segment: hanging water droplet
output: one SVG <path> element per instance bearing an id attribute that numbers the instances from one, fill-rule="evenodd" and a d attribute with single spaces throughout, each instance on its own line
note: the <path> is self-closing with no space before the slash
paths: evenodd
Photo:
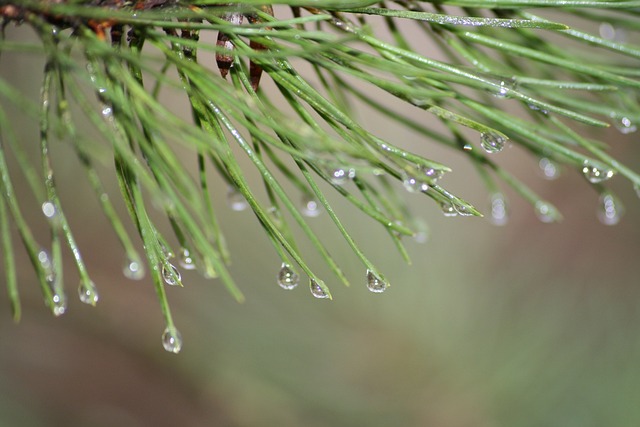
<path id="1" fill-rule="evenodd" d="M 41 207 L 43 213 L 48 219 L 52 219 L 57 215 L 57 211 L 55 206 L 52 202 L 48 201 L 43 203 Z"/>
<path id="2" fill-rule="evenodd" d="M 621 117 L 614 120 L 614 125 L 620 133 L 624 134 L 628 134 L 633 133 L 637 131 L 637 126 L 627 117 Z"/>
<path id="3" fill-rule="evenodd" d="M 50 307 L 54 316 L 58 317 L 62 315 L 66 312 L 67 306 L 67 300 L 66 296 L 55 279 L 55 275 L 51 279 L 47 278 L 47 284 L 50 290 L 51 294 L 51 298 L 49 302 Z"/>
<path id="4" fill-rule="evenodd" d="M 180 266 L 186 270 L 192 270 L 196 269 L 196 266 L 195 261 L 191 255 L 189 250 L 188 249 L 183 247 L 179 251 L 179 258 L 178 262 Z"/>
<path id="5" fill-rule="evenodd" d="M 167 285 L 172 286 L 182 286 L 181 279 L 181 275 L 178 269 L 172 264 L 168 262 L 162 263 L 162 269 L 161 273 L 164 281 Z"/>
<path id="6" fill-rule="evenodd" d="M 135 280 L 139 280 L 143 279 L 145 275 L 145 271 L 144 267 L 140 261 L 131 259 L 126 259 L 123 268 L 123 272 L 124 276 L 130 279 Z"/>
<path id="7" fill-rule="evenodd" d="M 356 174 L 355 169 L 351 168 L 347 169 L 341 168 L 337 168 L 332 171 L 330 175 L 330 179 L 333 184 L 338 185 L 343 185 L 349 180 L 355 178 Z"/>
<path id="8" fill-rule="evenodd" d="M 99 299 L 98 293 L 94 283 L 92 281 L 86 282 L 82 281 L 78 288 L 78 292 L 80 301 L 86 304 L 94 306 L 96 305 Z"/>
<path id="9" fill-rule="evenodd" d="M 461 216 L 471 216 L 473 215 L 469 207 L 468 206 L 457 201 L 452 201 L 452 206 L 456 213 Z"/>
<path id="10" fill-rule="evenodd" d="M 170 286 L 182 286 L 181 279 L 181 274 L 177 268 L 173 264 L 166 262 L 162 264 L 161 272 L 162 276 L 165 283 Z"/>
<path id="11" fill-rule="evenodd" d="M 416 219 L 413 221 L 415 232 L 412 236 L 413 239 L 416 243 L 423 244 L 427 242 L 429 238 L 429 230 L 425 222 L 420 219 Z"/>
<path id="12" fill-rule="evenodd" d="M 327 292 L 321 287 L 320 283 L 322 283 L 315 280 L 316 279 L 311 278 L 310 281 L 310 290 L 312 294 L 315 298 L 324 299 L 329 298 L 329 296 Z"/>
<path id="13" fill-rule="evenodd" d="M 608 40 L 618 42 L 623 42 L 626 40 L 626 36 L 625 31 L 621 28 L 617 28 L 609 22 L 602 22 L 599 27 L 599 33 L 601 38 Z"/>
<path id="14" fill-rule="evenodd" d="M 624 208 L 621 202 L 611 193 L 604 193 L 600 195 L 600 204 L 597 212 L 597 216 L 600 222 L 605 225 L 616 225 L 620 220 L 624 212 Z"/>
<path id="15" fill-rule="evenodd" d="M 508 211 L 507 206 L 506 199 L 502 193 L 494 193 L 491 197 L 491 211 L 490 220 L 494 225 L 501 226 L 506 225 L 508 221 Z"/>
<path id="16" fill-rule="evenodd" d="M 440 206 L 443 212 L 444 216 L 450 217 L 454 217 L 458 215 L 458 212 L 450 202 L 442 202 L 441 201 Z"/>
<path id="17" fill-rule="evenodd" d="M 55 280 L 56 274 L 54 270 L 53 263 L 51 262 L 51 258 L 47 250 L 40 248 L 37 254 L 37 257 L 44 274 L 45 279 L 51 286 Z"/>
<path id="18" fill-rule="evenodd" d="M 411 193 L 417 193 L 427 191 L 429 188 L 427 183 L 416 177 L 410 175 L 403 171 L 403 185 L 406 190 Z"/>
<path id="19" fill-rule="evenodd" d="M 389 286 L 387 282 L 376 276 L 374 272 L 370 270 L 367 270 L 366 274 L 367 286 L 370 292 L 377 293 L 381 293 L 385 291 Z"/>
<path id="20" fill-rule="evenodd" d="M 47 250 L 42 248 L 41 247 L 37 254 L 37 256 L 38 260 L 42 267 L 42 268 L 46 270 L 52 268 L 52 265 L 50 260 L 50 256 Z"/>
<path id="21" fill-rule="evenodd" d="M 582 171 L 584 175 L 588 181 L 594 184 L 600 183 L 609 179 L 616 173 L 613 170 L 599 167 L 591 163 L 587 160 L 585 160 L 583 166 Z"/>
<path id="22" fill-rule="evenodd" d="M 536 215 L 541 222 L 547 223 L 551 223 L 556 221 L 561 217 L 557 210 L 554 206 L 546 202 L 542 201 L 538 201 L 535 205 L 535 211 Z"/>
<path id="23" fill-rule="evenodd" d="M 602 22 L 599 27 L 599 33 L 601 38 L 608 40 L 614 40 L 615 36 L 615 28 L 611 23 L 607 22 Z"/>
<path id="24" fill-rule="evenodd" d="M 318 217 L 322 213 L 321 206 L 318 201 L 310 196 L 304 196 L 302 202 L 302 206 L 301 210 L 302 214 L 308 217 Z"/>
<path id="25" fill-rule="evenodd" d="M 492 132 L 482 132 L 480 136 L 481 138 L 481 146 L 486 152 L 491 154 L 499 152 L 503 150 L 508 139 L 498 133 Z"/>
<path id="26" fill-rule="evenodd" d="M 164 331 L 162 335 L 162 342 L 164 349 L 168 352 L 176 354 L 180 352 L 183 344 L 181 334 L 176 328 L 172 327 L 167 327 Z"/>
<path id="27" fill-rule="evenodd" d="M 227 203 L 230 208 L 234 211 L 243 211 L 247 209 L 249 205 L 247 201 L 241 193 L 237 189 L 233 187 L 229 187 L 227 194 Z"/>
<path id="28" fill-rule="evenodd" d="M 558 178 L 560 174 L 560 170 L 559 166 L 552 160 L 548 158 L 544 157 L 540 159 L 538 164 L 543 177 L 548 180 L 554 180 Z"/>
<path id="29" fill-rule="evenodd" d="M 298 286 L 299 282 L 299 276 L 287 263 L 283 263 L 277 277 L 277 282 L 280 287 L 286 290 L 291 290 Z"/>

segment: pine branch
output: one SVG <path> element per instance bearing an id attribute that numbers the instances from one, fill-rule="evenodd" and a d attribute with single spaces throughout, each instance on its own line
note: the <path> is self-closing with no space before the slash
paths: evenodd
<path id="1" fill-rule="evenodd" d="M 133 280 L 144 277 L 144 255 L 167 326 L 163 339 L 165 349 L 177 353 L 182 345 L 165 295 L 165 286 L 182 286 L 179 268 L 199 270 L 206 277 L 219 278 L 238 301 L 244 297 L 228 271 L 230 256 L 211 195 L 211 179 L 225 181 L 232 210 L 251 208 L 283 263 L 276 282 L 285 289 L 295 289 L 303 271 L 315 298 L 331 298 L 329 286 L 315 273 L 296 242 L 300 230 L 343 284 L 350 282 L 306 218 L 326 212 L 362 264 L 369 291 L 382 293 L 389 283 L 341 221 L 325 193 L 328 187 L 385 228 L 402 255 L 409 259 L 401 238 L 422 235 L 417 221 L 397 193 L 398 188 L 428 196 L 449 216 L 482 216 L 481 211 L 440 184 L 451 170 L 440 160 L 426 158 L 373 134 L 356 119 L 349 105 L 354 98 L 433 141 L 465 154 L 491 193 L 490 219 L 497 224 L 506 223 L 508 201 L 500 188 L 505 184 L 529 202 L 544 223 L 561 220 L 561 213 L 495 160 L 504 146 L 515 143 L 531 153 L 551 178 L 561 166 L 581 172 L 601 195 L 601 221 L 615 225 L 624 211 L 620 200 L 605 184 L 617 174 L 640 190 L 640 174 L 608 153 L 606 143 L 588 137 L 583 129 L 616 126 L 624 133 L 635 132 L 640 113 L 637 101 L 639 47 L 592 31 L 604 18 L 614 26 L 635 33 L 640 27 L 636 1 L 497 0 L 409 1 L 382 2 L 364 1 L 268 1 L 92 0 L 0 1 L 0 15 L 3 19 L 0 52 L 35 52 L 46 59 L 40 100 L 26 99 L 10 82 L 0 77 L 0 191 L 0 226 L 8 292 L 15 319 L 21 317 L 11 227 L 16 226 L 40 283 L 45 302 L 56 316 L 65 313 L 67 303 L 62 278 L 62 243 L 71 249 L 81 281 L 78 290 L 81 301 L 95 306 L 99 294 L 82 257 L 58 196 L 50 141 L 61 139 L 72 146 L 127 257 L 124 274 Z M 20 208 L 5 152 L 16 158 L 51 227 L 50 250 L 36 239 Z M 94 167 L 105 147 L 112 154 L 121 195 L 145 250 L 141 256 L 113 206 Z M 39 124 L 40 160 L 30 159 L 14 135 L 5 109 L 16 106 Z M 436 131 L 387 106 L 354 80 L 389 98 L 397 98 L 442 122 L 447 132 Z M 187 122 L 157 99 L 161 90 L 177 90 L 188 97 L 193 119 Z M 38 36 L 38 43 L 6 39 L 6 27 L 27 24 Z M 174 236 L 164 236 L 151 218 L 151 206 L 157 206 L 168 217 Z M 196 179 L 175 152 L 176 143 L 189 149 L 198 163 Z M 422 54 L 419 48 L 427 39 L 436 44 L 449 58 L 444 62 Z M 297 69 L 294 60 L 311 64 L 321 85 L 315 88 Z M 260 175 L 262 183 L 249 182 L 238 148 Z M 420 40 L 406 37 L 401 25 L 413 21 L 423 33 Z M 92 141 L 78 123 L 88 122 L 104 136 L 102 141 Z M 215 55 L 219 70 L 213 70 L 199 62 L 200 53 Z M 266 77 L 274 81 L 279 93 L 263 93 L 259 82 Z M 553 12 L 553 21 L 529 12 L 541 6 Z M 565 49 L 558 38 L 580 43 L 582 49 Z M 391 44 L 376 34 L 386 30 L 394 37 Z M 290 107 L 287 112 L 275 107 L 278 97 Z M 578 17 L 586 30 L 568 27 Z"/>

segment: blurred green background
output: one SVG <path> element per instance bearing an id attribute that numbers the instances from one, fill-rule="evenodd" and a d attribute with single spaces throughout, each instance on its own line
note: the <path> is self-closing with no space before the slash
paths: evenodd
<path id="1" fill-rule="evenodd" d="M 247 299 L 243 305 L 235 302 L 218 281 L 206 281 L 193 272 L 183 272 L 184 289 L 168 289 L 176 323 L 185 341 L 180 355 L 165 353 L 159 340 L 164 326 L 150 280 L 130 281 L 122 276 L 123 255 L 70 150 L 62 145 L 53 148 L 63 203 L 101 297 L 96 309 L 83 305 L 76 298 L 73 264 L 67 263 L 69 309 L 63 317 L 55 319 L 45 307 L 23 251 L 19 250 L 23 318 L 19 324 L 12 323 L 7 295 L 0 292 L 0 426 L 221 426 L 254 427 L 281 426 L 588 427 L 640 425 L 640 266 L 640 201 L 627 182 L 615 177 L 611 185 L 626 203 L 626 217 L 615 227 L 602 226 L 596 218 L 598 196 L 577 172 L 565 170 L 560 180 L 549 182 L 540 177 L 535 160 L 514 146 L 495 157 L 563 211 L 565 222 L 551 225 L 539 222 L 530 207 L 510 193 L 512 218 L 506 227 L 494 227 L 484 218 L 445 218 L 427 198 L 408 194 L 413 211 L 423 217 L 431 230 L 425 245 L 407 241 L 414 265 L 405 265 L 383 230 L 335 197 L 331 198 L 356 239 L 392 282 L 390 290 L 380 295 L 366 291 L 363 268 L 334 230 L 327 215 L 311 220 L 354 284 L 349 289 L 335 283 L 327 270 L 323 276 L 334 294 L 334 301 L 315 300 L 303 284 L 293 291 L 283 291 L 274 282 L 280 263 L 251 213 L 230 211 L 224 200 L 226 189 L 220 184 L 212 190 L 234 259 L 232 271 Z M 383 137 L 453 167 L 443 184 L 486 211 L 487 195 L 474 171 L 461 157 L 425 141 L 364 109 L 359 116 Z M 14 54 L 1 57 L 0 75 L 18 85 L 27 96 L 37 100 L 42 58 Z M 637 170 L 640 164 L 637 134 L 624 135 L 608 131 L 613 153 Z M 21 206 L 32 214 L 40 242 L 49 241 L 39 207 L 22 182 L 15 182 L 25 193 Z M 16 132 L 26 146 L 37 147 L 37 126 L 15 113 Z M 110 194 L 117 195 L 115 182 L 109 181 Z M 310 262 L 323 272 L 320 258 Z M 108 176 L 109 160 L 102 170 Z"/>

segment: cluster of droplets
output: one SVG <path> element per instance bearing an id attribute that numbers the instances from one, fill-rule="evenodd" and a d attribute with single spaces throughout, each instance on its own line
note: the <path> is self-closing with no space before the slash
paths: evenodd
<path id="1" fill-rule="evenodd" d="M 616 175 L 614 170 L 595 165 L 588 160 L 584 160 L 582 171 L 585 177 L 590 183 L 597 184 L 605 181 Z"/>
<path id="2" fill-rule="evenodd" d="M 495 193 L 491 196 L 490 203 L 490 207 L 491 211 L 490 216 L 490 220 L 494 225 L 501 226 L 506 225 L 508 221 L 508 211 L 507 204 L 505 196 L 501 193 Z"/>
<path id="3" fill-rule="evenodd" d="M 497 153 L 503 150 L 508 140 L 508 138 L 498 133 L 491 131 L 482 132 L 480 136 L 482 148 L 489 154 Z"/>
<path id="4" fill-rule="evenodd" d="M 605 192 L 600 195 L 599 206 L 597 212 L 597 216 L 600 222 L 605 225 L 616 225 L 620 220 L 624 212 L 624 208 L 621 202 L 611 193 Z"/>
<path id="5" fill-rule="evenodd" d="M 299 275 L 286 263 L 282 263 L 281 269 L 279 271 L 277 277 L 277 282 L 280 287 L 286 290 L 291 290 L 297 287 L 299 283 Z"/>
<path id="6" fill-rule="evenodd" d="M 377 276 L 373 271 L 368 269 L 366 273 L 366 282 L 368 290 L 374 293 L 382 293 L 388 288 L 389 284 L 383 279 Z"/>
<path id="7" fill-rule="evenodd" d="M 162 342 L 164 349 L 168 352 L 176 354 L 180 352 L 183 344 L 182 339 L 180 332 L 174 327 L 168 326 L 164 331 L 162 335 Z"/>
<path id="8" fill-rule="evenodd" d="M 540 172 L 545 179 L 549 180 L 553 180 L 557 179 L 560 175 L 560 167 L 557 163 L 550 159 L 546 157 L 541 157 L 538 164 Z"/>

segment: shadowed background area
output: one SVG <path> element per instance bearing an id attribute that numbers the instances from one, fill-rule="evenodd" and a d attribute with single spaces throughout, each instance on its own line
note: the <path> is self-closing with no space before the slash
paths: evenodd
<path id="1" fill-rule="evenodd" d="M 20 289 L 23 300 L 23 318 L 19 324 L 12 323 L 7 295 L 0 294 L 0 426 L 307 426 L 566 427 L 637 426 L 640 421 L 640 332 L 640 291 L 637 260 L 640 253 L 640 202 L 627 182 L 618 177 L 611 182 L 628 209 L 622 223 L 610 228 L 600 224 L 595 216 L 598 196 L 577 171 L 567 171 L 552 183 L 541 178 L 534 160 L 515 147 L 495 156 L 564 212 L 565 222 L 551 225 L 539 222 L 528 205 L 509 192 L 512 216 L 508 225 L 499 228 L 480 218 L 446 218 L 426 197 L 408 194 L 413 212 L 425 218 L 431 234 L 426 244 L 407 242 L 414 264 L 406 266 L 383 231 L 335 196 L 331 199 L 356 239 L 392 282 L 389 290 L 381 295 L 366 291 L 363 268 L 324 215 L 312 221 L 354 285 L 343 288 L 313 259 L 332 291 L 334 301 L 314 300 L 304 283 L 290 293 L 277 287 L 278 259 L 251 212 L 234 212 L 226 207 L 224 185 L 215 185 L 212 191 L 233 257 L 232 272 L 247 300 L 237 304 L 218 281 L 206 281 L 194 272 L 183 272 L 184 289 L 167 289 L 177 325 L 185 341 L 180 355 L 165 353 L 159 340 L 164 326 L 150 280 L 130 281 L 122 275 L 123 254 L 107 225 L 70 149 L 55 146 L 57 179 L 63 205 L 101 297 L 95 309 L 78 302 L 73 265 L 67 262 L 69 305 L 67 314 L 55 319 L 44 305 L 24 252 L 20 248 Z M 453 167 L 445 179 L 448 186 L 486 212 L 488 195 L 465 159 L 435 146 L 365 110 L 359 112 L 366 125 L 388 139 Z M 42 59 L 21 55 L 3 56 L 0 71 L 19 84 L 26 95 L 37 99 Z M 614 154 L 636 169 L 640 163 L 636 134 L 622 135 L 608 130 Z M 37 202 L 26 197 L 22 207 L 41 223 L 38 238 L 44 242 L 48 239 Z M 37 150 L 37 128 L 27 125 L 16 126 L 20 140 Z M 110 182 L 109 193 L 117 195 L 116 182 Z M 19 77 L 33 71 L 35 80 Z M 108 160 L 103 168 L 106 177 L 111 167 Z"/>

